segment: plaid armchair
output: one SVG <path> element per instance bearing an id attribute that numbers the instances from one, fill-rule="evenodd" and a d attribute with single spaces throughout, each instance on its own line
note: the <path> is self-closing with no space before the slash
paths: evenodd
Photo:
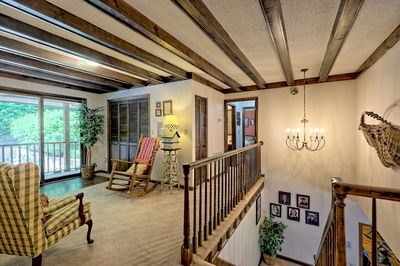
<path id="1" fill-rule="evenodd" d="M 42 253 L 77 228 L 84 224 L 88 224 L 87 241 L 90 245 L 93 241 L 90 237 L 92 226 L 92 222 L 89 203 L 83 204 L 83 193 L 60 200 L 50 200 L 47 206 L 42 205 L 39 192 L 40 186 L 39 170 L 37 165 L 32 163 L 26 163 L 15 165 L 0 163 L 0 253 L 32 257 L 32 265 L 41 265 L 42 257 Z"/>

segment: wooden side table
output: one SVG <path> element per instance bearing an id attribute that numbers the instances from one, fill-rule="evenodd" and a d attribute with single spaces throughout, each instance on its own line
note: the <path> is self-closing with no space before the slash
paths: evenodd
<path id="1" fill-rule="evenodd" d="M 165 183 L 168 183 L 169 189 L 172 194 L 172 188 L 177 185 L 178 191 L 180 186 L 180 181 L 178 165 L 177 153 L 180 148 L 163 148 L 161 149 L 164 153 L 164 159 L 163 166 L 164 166 L 162 178 L 161 189 L 162 193 Z"/>

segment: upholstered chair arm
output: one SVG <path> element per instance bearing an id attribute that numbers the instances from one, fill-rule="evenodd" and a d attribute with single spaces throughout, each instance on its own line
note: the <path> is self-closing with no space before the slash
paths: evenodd
<path id="1" fill-rule="evenodd" d="M 69 197 L 62 199 L 53 199 L 49 201 L 49 205 L 47 206 L 43 206 L 43 214 L 46 216 L 51 214 L 66 206 L 67 206 L 76 202 L 77 198 L 76 196 L 69 196 Z"/>

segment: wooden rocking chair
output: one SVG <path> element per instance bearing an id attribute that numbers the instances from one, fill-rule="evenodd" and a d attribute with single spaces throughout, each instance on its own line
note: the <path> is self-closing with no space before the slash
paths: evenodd
<path id="1" fill-rule="evenodd" d="M 156 153 L 158 150 L 160 145 L 160 141 L 159 137 L 144 137 L 141 135 L 137 151 L 134 160 L 132 161 L 113 159 L 113 163 L 112 170 L 107 189 L 117 191 L 123 191 L 128 190 L 128 194 L 135 196 L 142 196 L 154 190 L 157 184 L 151 184 L 151 178 L 152 168 Z"/>

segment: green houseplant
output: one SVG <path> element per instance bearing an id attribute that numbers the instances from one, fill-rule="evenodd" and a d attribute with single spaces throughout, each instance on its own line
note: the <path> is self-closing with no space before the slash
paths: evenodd
<path id="1" fill-rule="evenodd" d="M 273 217 L 265 217 L 263 221 L 260 226 L 260 232 L 259 241 L 262 254 L 263 252 L 265 264 L 272 265 L 278 251 L 281 251 L 281 247 L 284 241 L 285 237 L 283 233 L 287 227 L 283 222 L 275 220 Z"/>
<path id="2" fill-rule="evenodd" d="M 91 148 L 99 141 L 101 136 L 104 132 L 104 116 L 102 107 L 92 108 L 88 108 L 86 101 L 84 101 L 80 104 L 79 111 L 79 121 L 80 139 L 81 143 L 85 149 L 85 155 L 84 162 L 86 163 L 81 165 L 82 176 L 86 178 L 93 178 L 95 166 L 96 168 L 96 164 L 91 162 Z"/>

